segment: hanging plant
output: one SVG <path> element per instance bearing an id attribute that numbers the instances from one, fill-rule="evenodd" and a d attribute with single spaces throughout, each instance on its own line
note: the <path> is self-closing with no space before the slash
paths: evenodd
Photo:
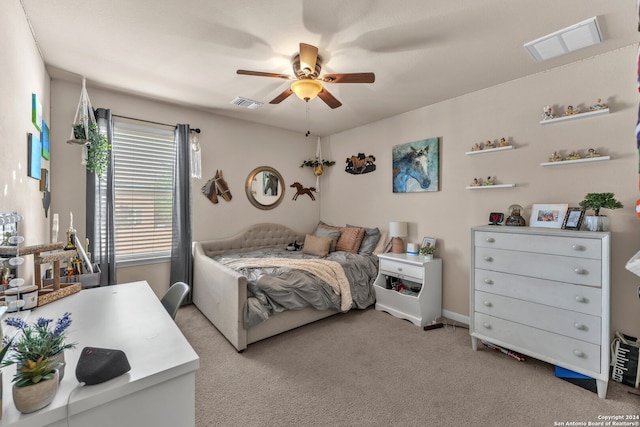
<path id="1" fill-rule="evenodd" d="M 99 132 L 97 125 L 94 123 L 89 123 L 88 128 L 89 134 L 87 138 L 83 124 L 77 124 L 73 126 L 74 138 L 86 141 L 87 151 L 86 167 L 88 171 L 95 173 L 100 178 L 106 172 L 110 162 L 111 154 L 111 146 L 108 142 L 107 136 Z"/>

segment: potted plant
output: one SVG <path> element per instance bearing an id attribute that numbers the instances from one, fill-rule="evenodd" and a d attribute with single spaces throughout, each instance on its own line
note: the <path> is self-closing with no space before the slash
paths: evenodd
<path id="1" fill-rule="evenodd" d="M 109 164 L 111 155 L 111 144 L 109 144 L 106 135 L 100 133 L 96 123 L 90 122 L 88 125 L 88 137 L 83 123 L 73 125 L 73 132 L 76 140 L 87 145 L 87 153 L 86 166 L 88 171 L 96 173 L 99 178 L 105 173 Z"/>
<path id="2" fill-rule="evenodd" d="M 321 176 L 324 172 L 324 167 L 327 167 L 335 165 L 335 161 L 330 161 L 325 159 L 321 160 L 317 157 L 313 159 L 304 160 L 300 167 L 309 167 L 313 168 L 315 176 Z"/>
<path id="3" fill-rule="evenodd" d="M 19 411 L 25 413 L 33 412 L 46 406 L 51 402 L 57 391 L 57 384 L 64 374 L 64 350 L 74 348 L 75 344 L 66 342 L 66 332 L 72 321 L 68 312 L 56 321 L 54 328 L 49 329 L 53 319 L 38 318 L 35 324 L 29 325 L 21 318 L 6 318 L 5 323 L 9 326 L 17 327 L 19 331 L 10 346 L 11 352 L 6 360 L 2 360 L 2 366 L 16 364 L 16 372 L 13 379 L 13 389 L 14 403 Z"/>
<path id="4" fill-rule="evenodd" d="M 607 231 L 609 227 L 609 218 L 604 215 L 600 215 L 600 209 L 614 209 L 623 208 L 623 204 L 614 198 L 614 193 L 588 193 L 579 204 L 580 206 L 594 211 L 594 216 L 585 216 L 585 222 L 589 231 Z"/>
<path id="5" fill-rule="evenodd" d="M 424 258 L 426 259 L 432 259 L 436 251 L 436 247 L 433 245 L 429 245 L 427 246 L 423 246 L 420 250 L 420 254 L 426 257 Z"/>

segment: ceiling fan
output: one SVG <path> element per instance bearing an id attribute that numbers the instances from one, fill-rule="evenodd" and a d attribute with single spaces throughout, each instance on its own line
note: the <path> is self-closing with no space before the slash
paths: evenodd
<path id="1" fill-rule="evenodd" d="M 299 53 L 292 60 L 292 64 L 294 75 L 290 75 L 246 70 L 237 70 L 237 74 L 246 75 L 279 78 L 286 80 L 295 80 L 290 87 L 270 101 L 270 104 L 278 104 L 294 93 L 302 100 L 309 101 L 317 96 L 323 100 L 330 108 L 334 109 L 339 107 L 343 104 L 331 94 L 320 82 L 329 83 L 373 83 L 375 80 L 375 74 L 371 72 L 358 73 L 326 74 L 320 76 L 322 65 L 322 61 L 320 56 L 318 56 L 318 48 L 309 44 L 301 43 Z"/>

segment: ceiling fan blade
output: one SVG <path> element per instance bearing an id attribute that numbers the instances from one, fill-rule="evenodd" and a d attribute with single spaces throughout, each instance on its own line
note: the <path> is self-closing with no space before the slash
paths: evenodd
<path id="1" fill-rule="evenodd" d="M 291 95 L 294 92 L 289 88 L 288 88 L 280 94 L 275 98 L 268 103 L 272 104 L 278 104 Z"/>
<path id="2" fill-rule="evenodd" d="M 322 99 L 330 108 L 334 109 L 339 107 L 343 104 L 338 100 L 329 92 L 323 86 L 323 89 L 318 93 L 318 97 Z"/>
<path id="3" fill-rule="evenodd" d="M 257 76 L 279 78 L 287 80 L 291 79 L 292 77 L 288 75 L 281 74 L 255 71 L 243 70 L 237 70 L 237 74 L 255 76 Z"/>
<path id="4" fill-rule="evenodd" d="M 375 74 L 371 72 L 366 72 L 364 73 L 357 73 L 335 74 L 326 74 L 320 78 L 322 81 L 328 83 L 375 83 Z"/>
<path id="5" fill-rule="evenodd" d="M 308 67 L 311 73 L 315 70 L 318 54 L 318 48 L 314 46 L 304 43 L 300 43 L 300 53 L 299 55 L 301 64 L 301 68 L 303 69 Z"/>

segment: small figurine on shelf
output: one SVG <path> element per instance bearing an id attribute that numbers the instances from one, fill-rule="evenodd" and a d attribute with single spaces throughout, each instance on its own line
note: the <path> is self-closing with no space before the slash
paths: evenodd
<path id="1" fill-rule="evenodd" d="M 607 105 L 602 103 L 601 98 L 597 98 L 596 103 L 589 108 L 590 111 L 594 111 L 603 109 L 607 109 L 608 107 Z"/>
<path id="2" fill-rule="evenodd" d="M 76 250 L 75 240 L 76 232 L 75 228 L 73 226 L 73 214 L 71 211 L 70 216 L 70 226 L 68 230 L 67 231 L 67 243 L 65 247 L 64 246 L 64 250 Z"/>
<path id="3" fill-rule="evenodd" d="M 494 185 L 494 183 L 490 175 L 489 177 L 488 175 L 487 179 L 484 180 L 483 185 L 486 186 Z"/>
<path id="4" fill-rule="evenodd" d="M 574 107 L 571 105 L 570 104 L 567 108 L 566 112 L 565 110 L 565 115 L 568 116 L 578 114 L 580 113 L 580 109 L 578 107 Z"/>
<path id="5" fill-rule="evenodd" d="M 472 147 L 472 151 L 478 151 L 482 150 L 482 148 L 481 144 L 480 144 L 476 142 Z"/>
<path id="6" fill-rule="evenodd" d="M 480 186 L 480 183 L 478 179 L 476 178 L 474 178 L 471 184 L 469 185 L 473 187 Z"/>
<path id="7" fill-rule="evenodd" d="M 498 145 L 500 146 L 498 147 L 504 147 L 508 145 L 505 138 L 503 138 L 505 137 L 501 138 Z"/>
<path id="8" fill-rule="evenodd" d="M 554 119 L 555 117 L 554 113 L 553 115 L 553 110 L 551 106 L 549 105 L 548 105 L 544 107 L 543 112 L 543 120 L 547 120 Z"/>
<path id="9" fill-rule="evenodd" d="M 557 151 L 554 151 L 549 159 L 550 162 L 554 162 L 561 161 L 562 159 L 562 158 L 558 153 Z"/>
<path id="10" fill-rule="evenodd" d="M 492 141 L 489 140 L 485 143 L 484 148 L 486 149 L 490 149 L 494 148 L 494 145 Z"/>
<path id="11" fill-rule="evenodd" d="M 580 154 L 576 151 L 571 151 L 573 152 L 570 152 L 568 156 L 567 156 L 565 160 L 577 160 L 581 158 Z"/>
<path id="12" fill-rule="evenodd" d="M 601 156 L 599 152 L 596 150 L 592 148 L 590 148 L 589 147 L 588 152 L 585 156 L 587 158 L 592 158 L 599 157 Z"/>

